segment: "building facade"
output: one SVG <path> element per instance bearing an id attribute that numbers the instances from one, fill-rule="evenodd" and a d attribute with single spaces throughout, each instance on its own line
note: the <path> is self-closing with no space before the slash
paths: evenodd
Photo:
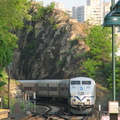
<path id="1" fill-rule="evenodd" d="M 72 17 L 72 9 L 65 9 L 65 5 L 62 3 L 55 3 L 55 9 L 58 9 L 64 11 L 66 13 L 67 13 L 70 18 Z"/>
<path id="2" fill-rule="evenodd" d="M 65 9 L 65 5 L 62 3 L 55 3 L 55 9 L 58 9 L 64 11 Z"/>
<path id="3" fill-rule="evenodd" d="M 72 9 L 72 17 L 78 20 L 78 22 L 82 22 L 82 23 L 86 21 L 88 21 L 94 24 L 100 24 L 102 23 L 105 16 L 110 10 L 111 3 L 106 2 L 108 3 L 106 3 L 104 0 L 104 2 L 100 4 L 100 0 L 87 0 L 87 4 L 86 6 L 82 6 L 74 7 Z"/>

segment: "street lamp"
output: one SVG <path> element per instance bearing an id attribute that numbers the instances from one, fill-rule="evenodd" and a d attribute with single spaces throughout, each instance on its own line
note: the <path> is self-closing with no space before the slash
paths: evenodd
<path id="1" fill-rule="evenodd" d="M 112 62 L 113 76 L 113 101 L 116 101 L 116 90 L 114 89 L 116 89 L 115 74 L 115 28 L 116 26 L 120 26 L 120 0 L 115 4 L 115 0 L 112 0 L 112 4 L 110 12 L 105 16 L 103 26 L 106 27 L 112 27 Z"/>

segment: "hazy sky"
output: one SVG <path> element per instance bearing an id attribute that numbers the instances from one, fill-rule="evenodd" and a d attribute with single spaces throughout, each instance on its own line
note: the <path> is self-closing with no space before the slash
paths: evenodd
<path id="1" fill-rule="evenodd" d="M 70 9 L 74 6 L 79 6 L 86 5 L 86 1 L 88 0 L 35 0 L 39 2 L 40 1 L 44 1 L 45 6 L 46 5 L 52 3 L 50 2 L 63 3 L 65 4 L 65 8 Z M 102 1 L 111 2 L 111 0 L 100 0 Z M 116 2 L 119 0 L 115 0 Z"/>

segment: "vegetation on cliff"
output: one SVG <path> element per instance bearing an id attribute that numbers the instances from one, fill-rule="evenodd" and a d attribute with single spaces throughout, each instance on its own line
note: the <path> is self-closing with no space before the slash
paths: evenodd
<path id="1" fill-rule="evenodd" d="M 53 2 L 51 2 L 49 6 L 48 4 L 47 7 L 44 7 L 42 3 L 36 4 L 35 5 L 33 10 L 32 19 L 32 20 L 36 21 L 41 19 L 45 17 L 45 15 L 51 13 L 54 9 L 55 3 Z"/>
<path id="2" fill-rule="evenodd" d="M 28 10 L 30 9 L 30 5 L 28 1 L 27 3 L 27 0 L 10 0 L 8 1 L 4 0 L 0 0 L 0 75 L 3 68 L 4 68 L 8 65 L 9 65 L 12 60 L 13 55 L 13 51 L 17 46 L 17 38 L 15 34 L 14 34 L 16 29 L 20 29 L 24 24 L 24 20 L 26 19 L 29 20 L 31 19 L 31 15 L 28 14 Z"/>

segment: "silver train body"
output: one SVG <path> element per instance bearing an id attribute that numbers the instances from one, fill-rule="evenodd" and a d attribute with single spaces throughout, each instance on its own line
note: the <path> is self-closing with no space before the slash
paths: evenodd
<path id="1" fill-rule="evenodd" d="M 94 106 L 95 105 L 96 97 L 96 84 L 94 80 L 90 78 L 86 77 L 76 77 L 68 80 L 58 79 L 39 80 L 17 80 L 22 83 L 24 87 L 26 93 L 30 95 L 28 96 L 33 96 L 33 93 L 37 93 L 36 94 L 38 100 L 44 98 L 49 99 L 53 101 L 58 101 L 56 100 L 62 101 L 64 100 L 69 102 L 67 102 L 70 107 L 71 108 L 75 108 L 80 110 L 81 106 L 85 108 Z"/>

